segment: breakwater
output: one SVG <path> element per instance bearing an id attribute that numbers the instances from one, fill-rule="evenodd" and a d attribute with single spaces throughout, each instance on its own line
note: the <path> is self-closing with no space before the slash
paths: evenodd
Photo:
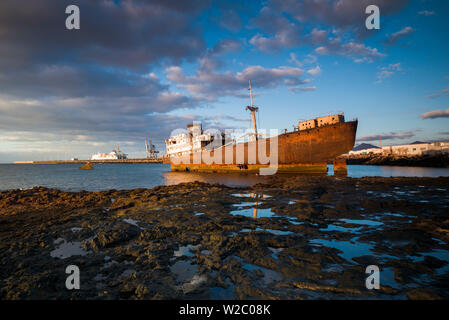
<path id="1" fill-rule="evenodd" d="M 125 159 L 103 160 L 55 160 L 33 161 L 15 161 L 14 164 L 83 164 L 87 162 L 94 163 L 108 163 L 115 164 L 113 163 L 119 164 L 128 163 L 132 164 L 133 163 L 162 163 L 162 159 L 150 159 L 143 158 L 139 159 Z"/>
<path id="2" fill-rule="evenodd" d="M 392 166 L 426 167 L 443 168 L 449 168 L 449 155 L 442 154 L 436 155 L 410 156 L 377 155 L 370 154 L 364 155 L 345 155 L 344 157 L 349 165 L 369 165 Z"/>

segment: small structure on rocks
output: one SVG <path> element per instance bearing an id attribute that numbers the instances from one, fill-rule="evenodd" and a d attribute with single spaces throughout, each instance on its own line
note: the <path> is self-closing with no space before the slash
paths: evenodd
<path id="1" fill-rule="evenodd" d="M 94 169 L 93 165 L 89 162 L 87 162 L 87 163 L 80 167 L 79 169 L 82 170 L 90 170 Z"/>

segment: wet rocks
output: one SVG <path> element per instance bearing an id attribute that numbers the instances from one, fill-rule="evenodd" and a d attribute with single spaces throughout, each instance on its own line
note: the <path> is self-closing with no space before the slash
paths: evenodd
<path id="1" fill-rule="evenodd" d="M 66 192 L 38 187 L 31 189 L 0 192 L 0 299 L 202 299 L 215 298 L 238 299 L 430 299 L 449 298 L 449 213 L 449 178 L 360 178 L 309 176 L 277 176 L 252 187 L 238 188 L 197 182 L 146 189 L 94 192 Z M 82 290 L 74 293 L 65 289 L 65 267 L 70 264 L 78 265 L 81 271 Z M 365 267 L 375 264 L 380 268 L 381 290 L 368 290 L 365 286 Z"/>

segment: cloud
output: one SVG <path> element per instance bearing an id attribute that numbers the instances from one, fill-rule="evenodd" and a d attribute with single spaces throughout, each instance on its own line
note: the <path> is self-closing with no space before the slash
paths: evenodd
<path id="1" fill-rule="evenodd" d="M 420 15 L 429 16 L 431 16 L 435 15 L 435 12 L 433 11 L 424 10 L 417 13 Z"/>
<path id="2" fill-rule="evenodd" d="M 151 1 L 125 0 L 118 2 L 107 0 L 101 1 L 81 0 L 75 1 L 80 9 L 82 22 L 80 30 L 70 31 L 64 28 L 65 8 L 74 1 L 62 0 L 56 2 L 49 0 L 36 0 L 27 2 L 25 11 L 22 2 L 13 0 L 2 0 L 0 4 L 0 30 L 9 30 L 0 34 L 0 68 L 12 67 L 17 68 L 37 63 L 62 62 L 75 58 L 80 61 L 105 65 L 123 66 L 135 69 L 163 60 L 179 61 L 185 58 L 194 58 L 206 47 L 196 20 L 202 9 L 208 7 L 208 1 L 194 0 L 188 2 L 181 0 L 165 1 L 161 0 Z"/>
<path id="3" fill-rule="evenodd" d="M 307 73 L 313 76 L 315 76 L 321 73 L 321 69 L 320 66 L 316 66 L 316 67 L 311 69 L 307 71 Z"/>
<path id="4" fill-rule="evenodd" d="M 316 23 L 322 23 L 330 26 L 334 26 L 338 28 L 354 30 L 355 33 L 367 35 L 365 25 L 366 16 L 365 12 L 365 8 L 374 3 L 370 0 L 305 0 L 301 1 L 293 0 L 272 0 L 270 3 L 274 10 L 285 12 L 301 23 L 309 22 Z M 375 3 L 380 9 L 383 18 L 396 13 L 403 9 L 410 2 L 407 0 L 377 0 Z"/>
<path id="5" fill-rule="evenodd" d="M 441 96 L 441 94 L 444 94 L 449 93 L 449 89 L 445 89 L 441 90 L 441 93 L 437 93 L 431 94 L 426 96 L 426 98 L 431 99 L 435 99 Z"/>
<path id="6" fill-rule="evenodd" d="M 353 39 L 355 34 L 361 38 L 367 35 L 365 24 L 366 15 L 365 8 L 372 3 L 367 0 L 305 0 L 301 1 L 293 0 L 271 0 L 261 9 L 258 17 L 252 20 L 252 24 L 261 31 L 250 39 L 250 43 L 264 53 L 271 53 L 304 45 L 315 47 L 315 52 L 322 55 L 327 54 L 333 54 L 351 57 L 356 63 L 371 62 L 386 55 L 379 52 L 377 48 L 372 48 Z M 389 1 L 385 0 L 380 0 L 376 3 L 380 8 L 383 17 L 394 14 L 402 9 L 408 4 L 408 0 Z M 302 28 L 306 25 L 312 25 L 313 29 L 306 34 Z M 405 36 L 400 32 L 393 36 L 393 40 Z M 333 38 L 329 38 L 332 29 Z M 401 32 L 410 31 L 407 29 Z"/>
<path id="7" fill-rule="evenodd" d="M 399 40 L 406 37 L 410 35 L 415 31 L 413 28 L 409 27 L 405 27 L 399 31 L 388 36 L 384 43 L 388 45 L 396 45 Z"/>
<path id="8" fill-rule="evenodd" d="M 290 53 L 290 59 L 288 60 L 289 62 L 294 64 L 298 66 L 298 67 L 302 67 L 303 65 L 303 63 L 298 60 L 295 53 Z"/>
<path id="9" fill-rule="evenodd" d="M 429 95 L 427 95 L 426 98 L 430 99 L 434 99 L 440 97 L 441 95 L 437 93 Z"/>
<path id="10" fill-rule="evenodd" d="M 388 134 L 381 134 L 365 136 L 357 138 L 357 141 L 367 141 L 365 142 L 372 141 L 378 141 L 381 136 L 382 140 L 393 140 L 400 139 L 400 140 L 409 138 L 414 136 L 414 133 L 412 132 L 398 133 L 392 132 Z"/>
<path id="11" fill-rule="evenodd" d="M 445 110 L 437 110 L 425 113 L 419 116 L 423 119 L 429 119 L 444 118 L 448 118 L 449 116 L 449 108 Z"/>
<path id="12" fill-rule="evenodd" d="M 352 58 L 356 62 L 372 62 L 380 58 L 386 57 L 384 53 L 379 52 L 377 48 L 372 48 L 368 47 L 361 43 L 351 42 L 343 43 L 341 37 L 337 37 L 329 40 L 326 44 L 315 49 L 315 52 L 321 55 L 326 55 L 335 54 L 346 57 Z"/>
<path id="13" fill-rule="evenodd" d="M 301 61 L 299 61 L 295 53 L 291 52 L 293 53 L 290 53 L 290 58 L 288 61 L 293 64 L 298 65 L 296 66 L 301 67 L 305 64 L 307 65 L 314 64 L 317 62 L 317 57 L 311 54 L 307 54 L 303 60 Z"/>
<path id="14" fill-rule="evenodd" d="M 311 33 L 306 36 L 305 39 L 310 43 L 313 45 L 318 45 L 326 42 L 329 32 L 326 30 L 320 30 L 316 28 L 314 28 L 311 32 Z"/>
<path id="15" fill-rule="evenodd" d="M 249 42 L 263 52 L 268 53 L 276 52 L 286 48 L 291 48 L 300 45 L 301 41 L 300 36 L 302 32 L 302 28 L 298 24 L 291 22 L 283 16 L 279 15 L 275 12 L 273 12 L 268 7 L 263 7 L 258 17 L 253 20 L 254 25 L 261 29 L 265 34 L 269 34 L 269 36 L 259 33 L 252 37 Z"/>
<path id="16" fill-rule="evenodd" d="M 198 17 L 210 4 L 209 0 L 193 0 L 188 2 L 180 0 L 157 0 L 151 1 L 129 0 L 75 1 L 81 12 L 81 30 L 70 31 L 65 28 L 65 8 L 74 1 L 35 0 L 26 3 L 26 9 L 21 1 L 3 0 L 0 5 L 0 136 L 5 137 L 1 142 L 13 148 L 19 148 L 23 151 L 44 149 L 49 151 L 64 147 L 60 142 L 64 140 L 76 141 L 80 145 L 96 146 L 113 141 L 130 144 L 135 140 L 139 141 L 148 134 L 162 141 L 171 128 L 186 124 L 184 119 L 166 113 L 181 108 L 195 108 L 203 105 L 206 101 L 171 89 L 170 84 L 159 78 L 155 71 L 166 65 L 175 65 L 185 62 L 211 63 L 215 68 L 219 63 L 219 57 L 239 50 L 240 42 L 233 40 L 221 40 L 211 49 L 207 49 Z M 72 143 L 66 143 L 65 150 L 72 149 Z M 30 145 L 22 147 L 22 141 L 29 141 Z"/>
<path id="17" fill-rule="evenodd" d="M 212 48 L 207 50 L 206 53 L 199 58 L 200 68 L 204 71 L 210 70 L 217 69 L 223 65 L 221 60 L 221 57 L 229 53 L 234 52 L 239 52 L 242 48 L 242 44 L 240 41 L 228 39 L 224 39 L 217 42 Z"/>
<path id="18" fill-rule="evenodd" d="M 247 96 L 246 92 L 243 95 L 242 91 L 246 91 L 248 85 L 248 79 L 252 80 L 254 87 L 261 88 L 274 88 L 282 85 L 289 87 L 297 86 L 306 82 L 300 78 L 304 74 L 304 70 L 294 67 L 265 68 L 261 66 L 250 66 L 239 72 L 234 72 L 228 71 L 220 73 L 210 70 L 205 71 L 200 68 L 194 76 L 186 76 L 181 67 L 174 66 L 166 69 L 167 79 L 173 82 L 179 87 L 185 89 L 192 95 L 208 101 L 214 101 L 220 97 L 228 95 L 240 97 Z"/>
<path id="19" fill-rule="evenodd" d="M 242 27 L 242 22 L 239 15 L 238 14 L 234 9 L 226 9 L 221 12 L 221 15 L 219 24 L 226 29 L 230 31 L 235 33 L 239 31 Z"/>
<path id="20" fill-rule="evenodd" d="M 219 119 L 228 120 L 238 122 L 247 122 L 251 120 L 250 118 L 239 118 L 228 115 L 220 114 L 218 114 L 214 117 L 212 118 Z"/>
<path id="21" fill-rule="evenodd" d="M 383 80 L 389 78 L 395 74 L 397 72 L 402 71 L 402 68 L 400 63 L 395 63 L 397 64 L 391 64 L 386 67 L 381 67 L 379 72 L 377 74 L 377 79 L 376 83 L 382 83 Z"/>
<path id="22" fill-rule="evenodd" d="M 305 87 L 296 86 L 294 87 L 289 88 L 289 90 L 295 93 L 304 92 L 311 92 L 317 90 L 317 86 Z"/>

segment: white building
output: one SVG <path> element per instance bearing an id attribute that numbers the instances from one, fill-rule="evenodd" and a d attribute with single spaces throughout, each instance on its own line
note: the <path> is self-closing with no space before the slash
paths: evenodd
<path id="1" fill-rule="evenodd" d="M 366 149 L 355 151 L 351 151 L 347 154 L 352 155 L 361 155 L 378 154 L 382 154 L 382 149 L 380 148 L 368 148 L 370 149 Z"/>
<path id="2" fill-rule="evenodd" d="M 435 142 L 431 143 L 413 144 L 407 145 L 391 146 L 382 148 L 382 153 L 385 155 L 412 156 L 431 155 L 435 155 L 443 153 L 449 153 L 449 142 Z"/>

